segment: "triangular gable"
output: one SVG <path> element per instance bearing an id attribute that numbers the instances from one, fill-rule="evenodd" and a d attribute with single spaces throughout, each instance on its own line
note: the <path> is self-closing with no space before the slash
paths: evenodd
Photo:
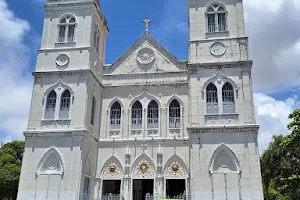
<path id="1" fill-rule="evenodd" d="M 169 62 L 170 66 L 170 71 L 180 71 L 184 69 L 184 63 L 179 60 L 165 48 L 159 43 L 147 32 L 145 32 L 127 51 L 110 66 L 109 67 L 109 73 L 114 73 L 116 71 L 117 74 L 126 73 L 134 73 L 133 69 L 134 67 L 138 67 L 138 62 L 134 63 L 134 64 L 130 61 L 128 60 L 132 59 L 133 55 L 137 54 L 138 50 L 139 50 L 145 47 L 146 48 L 150 48 L 156 51 L 157 57 L 160 57 L 165 59 Z M 131 65 L 131 69 L 117 70 L 117 69 L 122 66 L 125 66 L 127 61 L 131 63 L 126 65 Z M 157 70 L 160 71 L 169 71 L 167 70 Z M 158 68 L 160 67 L 159 65 Z"/>

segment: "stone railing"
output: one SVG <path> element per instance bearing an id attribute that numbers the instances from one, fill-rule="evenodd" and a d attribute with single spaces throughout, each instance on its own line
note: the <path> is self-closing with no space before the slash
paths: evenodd
<path id="1" fill-rule="evenodd" d="M 239 122 L 238 114 L 216 114 L 212 115 L 205 115 L 205 124 L 208 125 L 218 125 L 223 124 L 225 125 L 238 124 Z"/>

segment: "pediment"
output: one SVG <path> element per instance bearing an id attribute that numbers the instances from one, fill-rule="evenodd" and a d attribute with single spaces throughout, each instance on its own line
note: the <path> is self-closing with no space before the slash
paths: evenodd
<path id="1" fill-rule="evenodd" d="M 134 73 L 169 72 L 183 71 L 185 67 L 185 64 L 179 60 L 167 50 L 152 37 L 151 37 L 149 33 L 145 32 L 144 35 L 135 42 L 115 63 L 108 67 L 107 74 L 130 74 Z"/>

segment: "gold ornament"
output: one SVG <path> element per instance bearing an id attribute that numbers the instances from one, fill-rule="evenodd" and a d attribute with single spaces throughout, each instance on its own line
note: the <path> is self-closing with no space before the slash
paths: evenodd
<path id="1" fill-rule="evenodd" d="M 109 172 L 111 173 L 115 173 L 117 168 L 117 165 L 115 163 L 111 163 L 113 164 L 110 164 L 108 168 L 109 168 Z"/>
<path id="2" fill-rule="evenodd" d="M 171 168 L 172 168 L 172 171 L 176 173 L 177 172 L 178 172 L 180 168 L 179 164 L 175 163 L 176 164 L 173 164 Z"/>
<path id="3" fill-rule="evenodd" d="M 142 172 L 142 173 L 146 173 L 150 167 L 150 166 L 146 161 L 142 161 L 142 163 L 138 166 L 138 170 Z"/>

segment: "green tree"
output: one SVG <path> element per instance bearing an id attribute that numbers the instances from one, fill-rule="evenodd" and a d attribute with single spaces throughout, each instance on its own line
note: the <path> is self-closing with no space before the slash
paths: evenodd
<path id="1" fill-rule="evenodd" d="M 7 143 L 3 145 L 0 149 L 0 195 L 1 193 L 0 199 L 3 200 L 14 200 L 17 198 L 18 186 L 21 169 L 23 155 L 24 149 L 24 142 L 18 141 L 12 141 L 14 142 Z"/>
<path id="2" fill-rule="evenodd" d="M 291 134 L 287 136 L 274 136 L 274 140 L 270 144 L 268 148 L 263 154 L 261 158 L 261 165 L 263 181 L 265 197 L 266 200 L 298 200 L 300 197 L 300 109 L 293 112 L 289 117 L 293 121 L 287 126 L 291 130 Z"/>

